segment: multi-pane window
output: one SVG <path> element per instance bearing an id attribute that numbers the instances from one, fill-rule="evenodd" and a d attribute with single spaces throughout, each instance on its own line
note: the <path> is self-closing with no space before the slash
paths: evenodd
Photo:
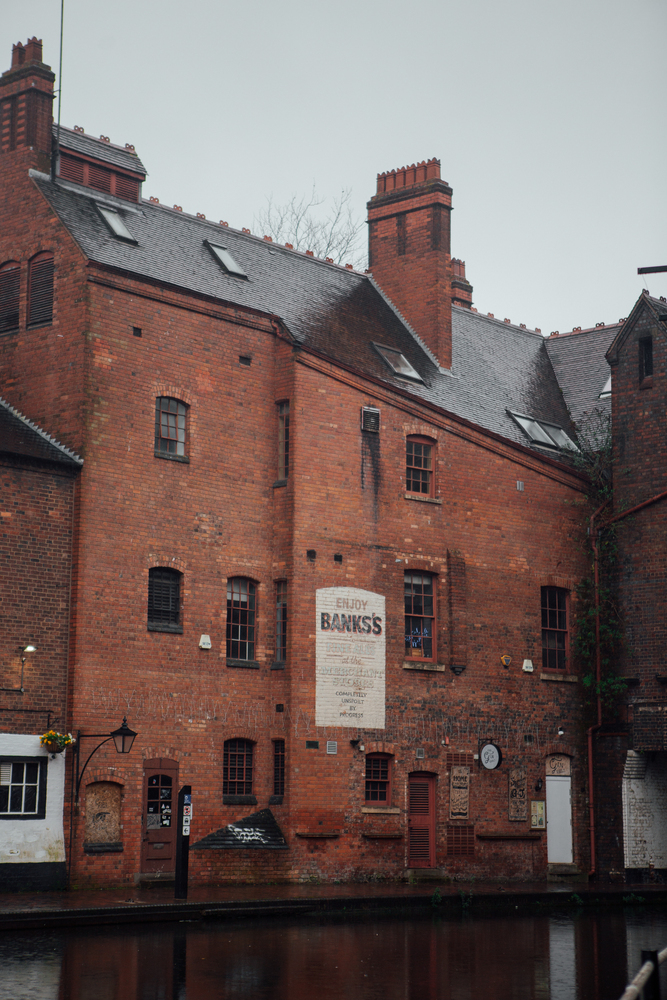
<path id="1" fill-rule="evenodd" d="M 273 794 L 281 796 L 284 795 L 285 787 L 285 739 L 276 739 L 273 741 L 274 757 L 274 773 Z"/>
<path id="2" fill-rule="evenodd" d="M 279 581 L 276 585 L 276 661 L 283 664 L 286 660 L 287 640 L 287 581 Z"/>
<path id="3" fill-rule="evenodd" d="M 180 593 L 181 575 L 178 571 L 166 568 L 151 568 L 149 572 L 148 615 L 148 629 L 155 631 L 171 631 L 182 632 L 180 600 Z"/>
<path id="4" fill-rule="evenodd" d="M 17 329 L 19 324 L 20 264 L 15 261 L 10 261 L 0 267 L 0 333 L 11 331 Z"/>
<path id="5" fill-rule="evenodd" d="M 653 376 L 653 341 L 652 337 L 647 337 L 639 340 L 639 373 L 640 381 Z"/>
<path id="6" fill-rule="evenodd" d="M 405 622 L 405 656 L 415 658 L 432 659 L 434 655 L 434 621 L 435 615 L 434 592 L 434 578 L 431 574 L 406 572 L 404 578 Z"/>
<path id="7" fill-rule="evenodd" d="M 3 760 L 0 764 L 0 818 L 17 819 L 31 819 L 44 818 L 46 802 L 46 777 L 45 760 L 32 760 L 14 761 Z"/>
<path id="8" fill-rule="evenodd" d="M 283 401 L 278 404 L 278 480 L 287 479 L 289 474 L 289 401 Z"/>
<path id="9" fill-rule="evenodd" d="M 238 660 L 255 660 L 256 622 L 256 588 L 253 582 L 245 578 L 236 577 L 228 579 L 227 592 L 227 618 L 226 635 L 227 657 Z"/>
<path id="10" fill-rule="evenodd" d="M 224 742 L 223 771 L 223 794 L 238 795 L 247 795 L 253 793 L 253 745 L 251 741 L 243 739 L 232 739 Z"/>
<path id="11" fill-rule="evenodd" d="M 27 322 L 28 327 L 35 327 L 51 324 L 53 315 L 54 275 L 54 258 L 52 253 L 44 252 L 35 256 L 29 263 L 28 276 L 28 299 Z"/>
<path id="12" fill-rule="evenodd" d="M 391 759 L 388 755 L 376 754 L 369 754 L 366 758 L 365 789 L 365 801 L 378 803 L 387 806 L 391 805 L 391 770 L 390 765 Z"/>
<path id="13" fill-rule="evenodd" d="M 161 456 L 185 457 L 187 405 L 176 399 L 167 397 L 157 397 L 156 402 L 155 425 L 155 453 Z"/>
<path id="14" fill-rule="evenodd" d="M 427 496 L 431 496 L 433 492 L 433 445 L 419 438 L 408 438 L 406 442 L 406 487 L 407 491 L 421 494 Z"/>
<path id="15" fill-rule="evenodd" d="M 548 586 L 541 588 L 542 659 L 542 664 L 544 669 L 564 669 L 567 664 L 568 627 L 567 618 L 567 610 L 568 592 L 561 588 Z"/>

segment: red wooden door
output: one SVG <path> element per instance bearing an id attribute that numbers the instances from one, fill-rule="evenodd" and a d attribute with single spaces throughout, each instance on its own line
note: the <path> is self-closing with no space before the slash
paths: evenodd
<path id="1" fill-rule="evenodd" d="M 418 772 L 409 775 L 408 855 L 408 866 L 412 868 L 435 868 L 435 776 Z"/>
<path id="2" fill-rule="evenodd" d="M 142 837 L 141 871 L 145 873 L 172 872 L 175 868 L 176 817 L 178 793 L 178 763 L 172 760 L 159 758 L 144 761 L 144 795 Z"/>

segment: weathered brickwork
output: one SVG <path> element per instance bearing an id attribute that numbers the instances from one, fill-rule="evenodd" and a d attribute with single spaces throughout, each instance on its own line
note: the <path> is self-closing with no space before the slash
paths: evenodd
<path id="1" fill-rule="evenodd" d="M 193 792 L 191 881 L 400 878 L 414 864 L 461 876 L 537 878 L 547 873 L 546 831 L 530 828 L 530 800 L 544 801 L 545 758 L 556 752 L 572 757 L 574 864 L 588 869 L 586 770 L 578 678 L 570 671 L 542 671 L 540 589 L 547 585 L 573 591 L 586 568 L 582 544 L 587 509 L 583 479 L 570 467 L 486 432 L 388 384 L 354 372 L 293 343 L 274 317 L 88 263 L 28 176 L 24 157 L 15 163 L 0 230 L 0 259 L 22 263 L 20 329 L 0 338 L 0 378 L 6 398 L 84 457 L 75 510 L 76 547 L 69 654 L 69 726 L 86 734 L 114 730 L 124 715 L 138 735 L 131 755 L 120 758 L 109 744 L 99 751 L 84 779 L 74 828 L 72 883 L 86 885 L 128 882 L 147 874 L 142 849 L 145 829 L 144 762 L 162 759 Z M 316 590 L 334 587 L 359 588 L 385 597 L 386 695 L 384 729 L 316 725 Z M 444 366 L 452 359 L 448 186 L 429 178 L 429 205 L 402 200 L 406 232 L 376 215 L 372 239 L 373 276 L 415 325 Z M 404 573 L 433 575 L 436 604 L 433 659 L 405 657 Z M 243 576 L 256 586 L 257 644 L 246 664 L 226 658 L 227 580 Z M 120 786 L 122 850 L 85 852 L 86 788 L 102 781 Z M 204 850 L 195 843 L 211 832 L 269 806 L 289 849 Z M 54 253 L 56 278 L 53 323 L 25 330 L 27 260 L 44 248 Z M 433 776 L 435 850 L 416 860 L 410 852 L 410 782 L 414 775 Z M 156 567 L 180 572 L 180 631 L 148 628 L 149 572 Z M 247 740 L 253 745 L 252 801 L 223 804 L 223 759 L 226 740 Z M 184 455 L 169 458 L 155 452 L 155 398 L 172 397 L 187 406 Z M 406 438 L 411 435 L 430 440 L 435 458 L 433 496 L 406 494 Z M 390 802 L 365 800 L 367 754 L 389 754 Z M 450 820 L 450 771 L 463 763 L 470 768 L 469 818 Z M 527 819 L 509 820 L 509 768 L 526 769 Z M 276 582 L 287 581 L 287 661 L 276 664 Z M 278 481 L 278 407 L 284 400 L 290 407 L 289 474 Z M 414 286 L 410 302 L 390 283 L 389 240 L 406 240 L 402 287 Z M 274 740 L 286 741 L 285 791 L 278 802 L 274 784 Z M 502 748 L 502 766 L 486 772 L 476 759 L 482 740 Z M 361 407 L 380 409 L 380 433 L 360 430 Z"/>

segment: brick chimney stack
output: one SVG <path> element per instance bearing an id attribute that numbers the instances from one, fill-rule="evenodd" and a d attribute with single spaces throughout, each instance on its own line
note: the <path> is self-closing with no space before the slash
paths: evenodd
<path id="1" fill-rule="evenodd" d="M 47 172 L 50 166 L 53 89 L 55 77 L 50 68 L 42 62 L 42 41 L 33 36 L 24 46 L 19 42 L 13 46 L 11 68 L 3 73 L 0 79 L 0 169 L 3 169 L 3 162 L 8 154 L 18 154 L 27 167 L 33 167 Z"/>
<path id="2" fill-rule="evenodd" d="M 378 175 L 377 192 L 368 203 L 369 241 L 369 266 L 374 278 L 421 338 L 435 354 L 443 368 L 450 368 L 452 356 L 451 313 L 452 298 L 460 305 L 471 305 L 472 288 L 465 279 L 465 265 L 459 261 L 454 275 L 450 253 L 450 222 L 452 189 L 441 179 L 439 159 L 433 159 Z"/>

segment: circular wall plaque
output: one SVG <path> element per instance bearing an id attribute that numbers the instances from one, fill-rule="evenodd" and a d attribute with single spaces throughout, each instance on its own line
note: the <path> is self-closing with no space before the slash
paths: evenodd
<path id="1" fill-rule="evenodd" d="M 500 748 L 493 743 L 484 743 L 480 750 L 480 760 L 483 767 L 490 770 L 495 769 L 502 763 L 502 754 Z"/>

